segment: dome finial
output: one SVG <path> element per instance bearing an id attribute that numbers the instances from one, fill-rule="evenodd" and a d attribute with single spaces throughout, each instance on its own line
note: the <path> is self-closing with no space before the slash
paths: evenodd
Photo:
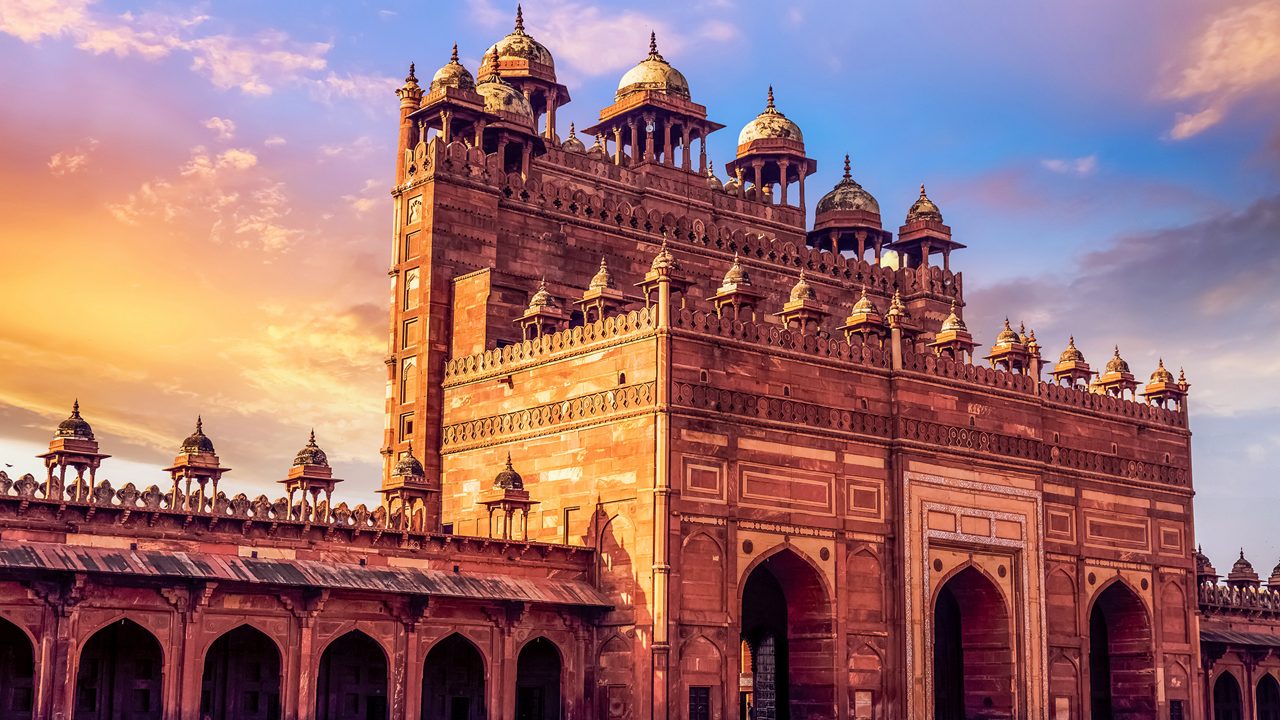
<path id="1" fill-rule="evenodd" d="M 415 63 L 411 61 L 409 68 L 408 74 L 406 78 L 406 82 L 416 80 L 415 69 Z"/>
<path id="2" fill-rule="evenodd" d="M 72 417 L 79 417 L 79 410 L 78 397 L 73 402 L 73 408 Z"/>
<path id="3" fill-rule="evenodd" d="M 197 433 L 202 433 L 202 416 L 198 414 L 197 419 L 196 429 Z"/>
<path id="4" fill-rule="evenodd" d="M 925 184 L 922 182 L 920 185 L 920 197 L 923 198 L 927 197 L 926 193 Z"/>
<path id="5" fill-rule="evenodd" d="M 314 428 L 310 429 L 309 444 L 315 444 L 315 435 Z"/>
<path id="6" fill-rule="evenodd" d="M 517 4 L 514 29 L 515 34 L 525 34 L 524 22 L 521 4 Z"/>
<path id="7" fill-rule="evenodd" d="M 508 451 L 506 459 L 505 467 L 509 470 L 513 469 L 512 458 L 510 452 Z"/>
<path id="8" fill-rule="evenodd" d="M 844 157 L 844 172 L 843 176 L 846 180 L 851 178 L 851 172 L 850 157 L 847 152 Z"/>
<path id="9" fill-rule="evenodd" d="M 451 57 L 450 61 L 453 63 L 459 63 L 458 46 L 456 42 L 454 42 L 452 48 Z"/>
<path id="10" fill-rule="evenodd" d="M 768 87 L 767 97 L 767 101 L 766 110 L 776 110 L 775 105 L 774 94 L 773 89 L 771 83 Z"/>
<path id="11" fill-rule="evenodd" d="M 658 55 L 658 51 L 656 43 L 656 31 L 652 30 L 651 29 L 651 33 L 649 47 L 649 53 L 652 57 Z"/>

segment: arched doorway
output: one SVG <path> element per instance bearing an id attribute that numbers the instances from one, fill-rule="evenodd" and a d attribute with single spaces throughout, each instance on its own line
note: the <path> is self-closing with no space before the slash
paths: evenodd
<path id="1" fill-rule="evenodd" d="M 540 636 L 526 644 L 522 649 L 517 659 L 516 698 L 516 720 L 561 720 L 560 688 L 562 667 L 560 652 L 552 642 Z"/>
<path id="2" fill-rule="evenodd" d="M 34 657 L 32 645 L 27 636 L 15 624 L 0 618 L 0 720 L 28 720 L 32 717 L 34 698 Z"/>
<path id="3" fill-rule="evenodd" d="M 766 558 L 750 572 L 742 586 L 741 638 L 745 646 L 741 652 L 743 680 L 750 679 L 751 690 L 740 693 L 740 717 L 758 720 L 803 720 L 810 717 L 829 717 L 834 713 L 835 695 L 830 605 L 825 587 L 817 570 L 792 550 L 785 549 Z"/>
<path id="4" fill-rule="evenodd" d="M 201 717 L 211 720 L 278 720 L 281 715 L 280 695 L 281 675 L 281 660 L 279 650 L 271 639 L 251 626 L 243 625 L 222 635 L 210 646 L 205 657 L 201 693 Z"/>
<path id="5" fill-rule="evenodd" d="M 1257 720 L 1280 720 L 1280 685 L 1272 674 L 1263 674 L 1256 687 L 1256 710 Z"/>
<path id="6" fill-rule="evenodd" d="M 945 582 L 936 595 L 933 614 L 933 671 L 934 717 L 938 720 L 965 720 L 969 718 L 1013 718 L 1013 653 L 1009 611 L 1002 593 L 990 579 L 975 567 L 970 566 L 961 570 Z"/>
<path id="7" fill-rule="evenodd" d="M 1223 672 L 1215 681 L 1213 691 L 1214 720 L 1243 720 L 1243 712 L 1241 692 L 1240 687 L 1234 676 L 1228 672 Z"/>
<path id="8" fill-rule="evenodd" d="M 1151 629 L 1144 604 L 1128 586 L 1121 582 L 1113 582 L 1098 595 L 1090 614 L 1089 629 L 1089 669 L 1091 717 L 1102 720 L 1154 717 L 1156 712 L 1154 689 L 1154 666 Z"/>
<path id="9" fill-rule="evenodd" d="M 74 720 L 160 720 L 163 711 L 162 682 L 163 655 L 160 644 L 152 634 L 134 622 L 122 619 L 104 627 L 92 636 L 81 651 L 77 672 Z"/>
<path id="10" fill-rule="evenodd" d="M 387 698 L 387 658 L 381 647 L 369 636 L 359 631 L 351 631 L 331 643 L 325 650 L 320 661 L 316 700 L 316 720 L 386 720 L 388 711 Z"/>
<path id="11" fill-rule="evenodd" d="M 452 634 L 435 645 L 426 657 L 423 676 L 421 716 L 423 720 L 480 720 L 486 716 L 484 705 L 484 662 L 477 648 L 468 640 L 457 634 Z"/>

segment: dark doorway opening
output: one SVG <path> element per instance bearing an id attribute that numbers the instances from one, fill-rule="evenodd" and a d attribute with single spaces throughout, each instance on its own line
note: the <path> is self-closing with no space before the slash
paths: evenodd
<path id="1" fill-rule="evenodd" d="M 17 626 L 6 620 L 0 619 L 0 720 L 28 720 L 32 717 L 34 701 L 34 655 L 32 645 L 28 638 Z"/>
<path id="2" fill-rule="evenodd" d="M 359 631 L 352 631 L 332 642 L 326 649 L 321 659 L 317 681 L 316 720 L 387 720 L 387 660 L 384 651 L 372 638 Z"/>
<path id="3" fill-rule="evenodd" d="M 1229 673 L 1223 672 L 1215 682 L 1213 690 L 1214 720 L 1242 720 L 1243 716 L 1242 700 L 1240 687 L 1234 676 Z"/>
<path id="4" fill-rule="evenodd" d="M 74 720 L 159 720 L 162 716 L 162 679 L 163 657 L 160 645 L 151 633 L 130 620 L 119 620 L 98 631 L 85 645 L 81 653 L 76 682 Z"/>
<path id="5" fill-rule="evenodd" d="M 965 720 L 969 718 L 997 719 L 1012 718 L 1014 700 L 1013 653 L 1009 611 L 1001 591 L 988 577 L 974 567 L 967 567 L 954 575 L 941 587 L 935 599 L 933 618 L 934 662 L 933 671 L 934 695 L 934 716 L 936 720 Z"/>
<path id="6" fill-rule="evenodd" d="M 485 717 L 484 708 L 485 681 L 483 660 L 477 648 L 469 641 L 460 635 L 452 634 L 436 644 L 427 655 L 424 668 L 422 694 L 422 720 L 480 720 Z"/>
<path id="7" fill-rule="evenodd" d="M 201 716 L 213 720 L 277 720 L 281 715 L 280 697 L 281 663 L 279 651 L 273 642 L 261 632 L 249 626 L 241 626 L 218 638 L 207 651 L 204 664 L 201 699 Z"/>
<path id="8" fill-rule="evenodd" d="M 1145 607 L 1140 599 L 1122 582 L 1114 582 L 1099 594 L 1090 614 L 1089 629 L 1089 668 L 1091 716 L 1097 720 L 1137 720 L 1156 717 L 1154 687 L 1154 663 L 1151 645 L 1151 631 Z"/>
<path id="9" fill-rule="evenodd" d="M 560 690 L 562 663 L 559 651 L 551 641 L 540 637 L 528 642 L 521 651 L 517 661 L 516 720 L 561 720 L 561 705 Z"/>
<path id="10" fill-rule="evenodd" d="M 1257 720 L 1280 720 L 1280 684 L 1271 674 L 1264 674 L 1258 683 L 1256 690 Z"/>

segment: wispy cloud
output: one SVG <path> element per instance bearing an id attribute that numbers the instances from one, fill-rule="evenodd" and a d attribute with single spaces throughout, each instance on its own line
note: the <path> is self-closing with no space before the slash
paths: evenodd
<path id="1" fill-rule="evenodd" d="M 58 152 L 51 156 L 47 164 L 50 171 L 54 176 L 64 176 L 83 172 L 88 168 L 90 157 L 99 143 L 96 139 L 88 138 L 83 145 L 78 145 L 72 149 Z"/>
<path id="2" fill-rule="evenodd" d="M 204 122 L 204 126 L 214 132 L 217 139 L 226 141 L 234 138 L 236 127 L 235 122 L 230 119 L 214 116 Z"/>
<path id="3" fill-rule="evenodd" d="M 1187 54 L 1174 67 L 1174 80 L 1165 93 L 1167 99 L 1194 102 L 1199 106 L 1192 111 L 1178 112 L 1168 134 L 1169 139 L 1182 140 L 1193 137 L 1218 124 L 1226 117 L 1229 109 L 1244 96 L 1260 91 L 1280 91 L 1280 6 L 1270 0 L 1229 8 L 1213 19 L 1188 50 Z"/>
<path id="4" fill-rule="evenodd" d="M 1098 163 L 1096 153 L 1091 155 L 1074 158 L 1057 158 L 1045 159 L 1041 161 L 1041 166 L 1052 172 L 1083 177 L 1092 175 L 1097 169 Z"/>

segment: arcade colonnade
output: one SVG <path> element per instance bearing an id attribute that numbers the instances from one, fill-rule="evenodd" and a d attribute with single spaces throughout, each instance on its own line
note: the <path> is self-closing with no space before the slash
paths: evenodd
<path id="1" fill-rule="evenodd" d="M 518 718 L 522 720 L 574 720 L 583 710 L 563 701 L 581 694 L 581 633 L 556 631 L 520 637 L 515 633 L 462 624 L 438 629 L 414 628 L 391 640 L 366 622 L 344 622 L 319 643 L 270 634 L 272 624 L 246 620 L 210 621 L 227 628 L 183 661 L 160 638 L 168 635 L 149 618 L 121 613 L 103 624 L 76 632 L 37 636 L 17 618 L 0 617 L 0 720 L 32 720 L 55 717 L 71 720 L 387 720 L 418 718 L 425 720 L 481 720 L 487 718 Z M 416 661 L 410 645 L 426 649 Z M 495 663 L 495 651 L 505 657 Z"/>

